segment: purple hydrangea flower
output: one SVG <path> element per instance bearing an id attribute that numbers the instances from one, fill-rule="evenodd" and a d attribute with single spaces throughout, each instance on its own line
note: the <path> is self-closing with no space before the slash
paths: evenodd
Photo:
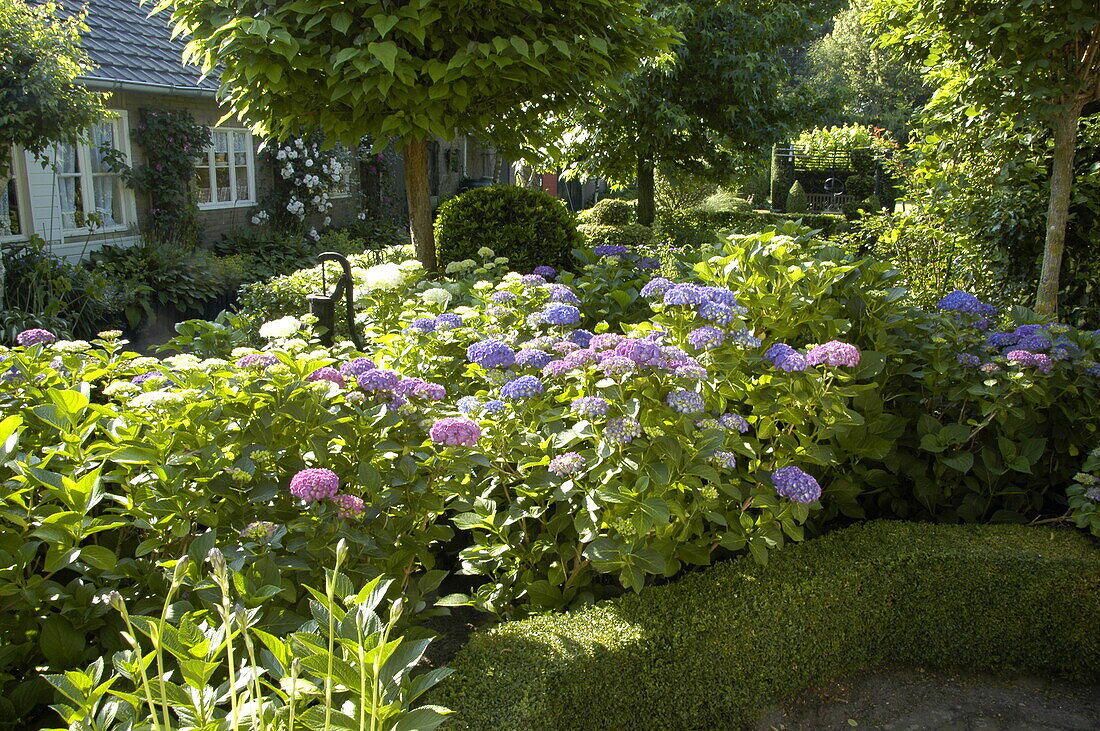
<path id="1" fill-rule="evenodd" d="M 1019 337 L 1016 333 L 1002 332 L 990 334 L 986 340 L 987 345 L 993 348 L 999 349 L 1013 346 L 1019 341 Z"/>
<path id="2" fill-rule="evenodd" d="M 996 363 L 992 362 L 983 363 L 980 367 L 980 369 L 983 373 L 990 374 L 998 372 L 1002 370 L 1000 366 Z"/>
<path id="3" fill-rule="evenodd" d="M 376 368 L 376 364 L 370 358 L 360 357 L 347 362 L 341 365 L 339 369 L 342 374 L 349 377 L 356 377 L 368 371 Z"/>
<path id="4" fill-rule="evenodd" d="M 652 365 L 658 364 L 663 355 L 661 346 L 655 342 L 630 338 L 625 338 L 615 348 L 616 354 L 629 359 L 637 364 Z"/>
<path id="5" fill-rule="evenodd" d="M 397 387 L 401 379 L 400 375 L 393 371 L 381 369 L 370 369 L 358 376 L 357 383 L 362 390 L 370 392 L 393 392 Z"/>
<path id="6" fill-rule="evenodd" d="M 562 326 L 574 324 L 580 320 L 580 310 L 574 305 L 557 302 L 553 302 L 546 305 L 542 312 L 543 321 L 549 324 Z"/>
<path id="7" fill-rule="evenodd" d="M 582 349 L 580 345 L 572 341 L 564 340 L 553 344 L 552 349 L 557 352 L 566 355 Z"/>
<path id="8" fill-rule="evenodd" d="M 332 498 L 339 491 L 339 478 L 332 470 L 321 468 L 309 468 L 300 471 L 291 478 L 289 489 L 291 494 L 307 503 Z"/>
<path id="9" fill-rule="evenodd" d="M 414 320 L 411 324 L 410 329 L 426 333 L 432 332 L 436 329 L 437 325 L 435 318 L 429 317 L 422 317 Z"/>
<path id="10" fill-rule="evenodd" d="M 476 396 L 464 396 L 458 400 L 456 405 L 459 412 L 466 414 L 472 413 L 480 409 L 483 403 Z"/>
<path id="11" fill-rule="evenodd" d="M 342 387 L 345 385 L 345 380 L 343 375 L 337 370 L 331 367 L 323 367 L 317 369 L 307 376 L 306 380 L 309 382 L 328 381 Z"/>
<path id="12" fill-rule="evenodd" d="M 709 373 L 703 366 L 695 364 L 676 365 L 673 369 L 674 375 L 691 380 L 701 381 L 705 380 L 709 377 Z"/>
<path id="13" fill-rule="evenodd" d="M 605 416 L 608 413 L 610 406 L 609 402 L 603 398 L 591 396 L 585 396 L 574 399 L 571 404 L 571 410 L 576 414 L 586 417 L 592 418 Z"/>
<path id="14" fill-rule="evenodd" d="M 713 326 L 704 326 L 694 330 L 688 334 L 687 339 L 688 343 L 697 350 L 709 350 L 721 346 L 725 339 L 725 333 L 720 328 Z"/>
<path id="15" fill-rule="evenodd" d="M 131 382 L 136 385 L 141 385 L 154 378 L 164 378 L 163 374 L 155 371 L 150 371 L 138 374 L 131 378 Z"/>
<path id="16" fill-rule="evenodd" d="M 435 421 L 430 429 L 429 434 L 433 442 L 439 443 L 449 446 L 475 446 L 481 435 L 481 429 L 477 423 L 466 417 L 445 417 Z"/>
<path id="17" fill-rule="evenodd" d="M 446 397 L 446 391 L 445 387 L 439 384 L 426 381 L 420 378 L 402 378 L 395 389 L 395 394 L 403 396 L 410 396 L 438 402 Z"/>
<path id="18" fill-rule="evenodd" d="M 594 336 L 589 343 L 588 347 L 597 350 L 608 350 L 616 348 L 624 339 L 622 335 L 614 333 L 602 333 Z"/>
<path id="19" fill-rule="evenodd" d="M 959 353 L 956 358 L 957 363 L 965 367 L 977 368 L 981 365 L 982 361 L 979 356 L 969 353 Z"/>
<path id="20" fill-rule="evenodd" d="M 728 469 L 732 469 L 736 468 L 737 460 L 736 454 L 728 451 L 716 450 L 713 454 L 712 459 L 719 465 Z"/>
<path id="21" fill-rule="evenodd" d="M 515 353 L 508 345 L 501 341 L 492 339 L 488 339 L 470 345 L 467 349 L 467 357 L 470 362 L 476 363 L 486 368 L 506 368 L 515 364 Z"/>
<path id="22" fill-rule="evenodd" d="M 580 299 L 568 286 L 558 284 L 550 286 L 549 302 L 563 303 L 573 305 L 578 305 L 582 303 Z"/>
<path id="23" fill-rule="evenodd" d="M 1013 350 L 1006 354 L 1006 359 L 1011 363 L 1026 367 L 1034 367 L 1042 373 L 1046 374 L 1050 373 L 1053 367 L 1052 361 L 1047 355 L 1039 353 L 1035 353 L 1025 350 Z"/>
<path id="24" fill-rule="evenodd" d="M 704 412 L 704 402 L 703 398 L 700 394 L 684 389 L 679 389 L 668 394 L 666 398 L 666 403 L 678 412 L 685 414 L 694 414 Z"/>
<path id="25" fill-rule="evenodd" d="M 533 268 L 533 273 L 542 277 L 547 280 L 555 278 L 557 274 L 557 271 L 554 267 L 546 265 L 540 265 Z"/>
<path id="26" fill-rule="evenodd" d="M 627 255 L 629 251 L 628 247 L 624 245 L 615 245 L 605 244 L 594 247 L 593 252 L 596 256 L 623 257 Z"/>
<path id="27" fill-rule="evenodd" d="M 517 295 L 510 291 L 504 290 L 495 292 L 490 297 L 491 301 L 497 304 L 502 304 L 511 302 L 517 299 Z"/>
<path id="28" fill-rule="evenodd" d="M 16 341 L 19 346 L 28 347 L 45 344 L 51 344 L 57 341 L 57 336 L 51 332 L 47 330 L 39 328 L 33 328 L 19 332 L 16 337 Z"/>
<path id="29" fill-rule="evenodd" d="M 364 511 L 364 501 L 360 498 L 356 496 L 344 493 L 335 495 L 330 499 L 338 506 L 338 516 L 342 518 L 356 518 L 361 516 Z"/>
<path id="30" fill-rule="evenodd" d="M 736 431 L 743 434 L 749 430 L 749 423 L 741 416 L 736 414 L 729 413 L 721 415 L 717 421 L 718 426 L 729 431 Z"/>
<path id="31" fill-rule="evenodd" d="M 578 368 L 596 362 L 597 358 L 597 354 L 595 350 L 581 348 L 566 355 L 563 361 L 568 368 Z"/>
<path id="32" fill-rule="evenodd" d="M 613 442 L 624 445 L 631 442 L 643 433 L 640 423 L 632 418 L 625 417 L 621 418 L 615 418 L 608 421 L 605 427 L 604 432 L 606 438 Z"/>
<path id="33" fill-rule="evenodd" d="M 636 365 L 634 361 L 628 358 L 617 355 L 613 355 L 602 360 L 600 364 L 601 369 L 605 375 L 613 377 L 632 373 L 636 369 Z"/>
<path id="34" fill-rule="evenodd" d="M 436 326 L 437 330 L 451 330 L 462 326 L 463 320 L 461 316 L 453 313 L 443 313 L 435 318 Z"/>
<path id="35" fill-rule="evenodd" d="M 811 503 L 820 498 L 822 493 L 821 487 L 815 478 L 797 467 L 793 466 L 788 466 L 776 470 L 771 477 L 777 493 L 782 496 L 800 503 Z"/>
<path id="36" fill-rule="evenodd" d="M 538 274 L 529 274 L 521 276 L 521 281 L 523 285 L 530 287 L 543 285 L 547 283 L 545 278 Z"/>
<path id="37" fill-rule="evenodd" d="M 987 316 L 993 316 L 996 312 L 995 308 L 980 301 L 975 295 L 959 290 L 955 290 L 947 295 L 935 305 L 940 310 Z"/>
<path id="38" fill-rule="evenodd" d="M 699 306 L 698 313 L 704 319 L 722 325 L 728 325 L 734 320 L 734 311 L 726 305 L 720 303 L 708 301 Z"/>
<path id="39" fill-rule="evenodd" d="M 262 370 L 276 364 L 278 360 L 274 355 L 266 353 L 255 353 L 246 355 L 238 359 L 236 364 L 238 368 L 249 368 Z"/>
<path id="40" fill-rule="evenodd" d="M 553 355 L 542 350 L 528 349 L 520 349 L 515 356 L 515 363 L 520 366 L 528 366 L 540 369 L 555 359 Z"/>
<path id="41" fill-rule="evenodd" d="M 782 343 L 774 343 L 766 352 L 764 357 L 775 366 L 786 372 L 804 371 L 809 365 L 805 357 L 789 345 Z"/>
<path id="42" fill-rule="evenodd" d="M 553 458 L 548 466 L 548 470 L 552 473 L 560 477 L 564 477 L 576 475 L 585 467 L 586 461 L 584 457 L 575 452 L 568 452 Z"/>
<path id="43" fill-rule="evenodd" d="M 667 291 L 675 285 L 669 280 L 662 277 L 655 277 L 640 289 L 640 296 L 648 299 L 655 297 L 663 297 Z"/>
<path id="44" fill-rule="evenodd" d="M 642 256 L 634 261 L 634 266 L 639 269 L 644 270 L 651 270 L 659 268 L 661 265 L 660 259 L 656 257 Z"/>
<path id="45" fill-rule="evenodd" d="M 553 360 L 545 365 L 542 370 L 544 376 L 553 378 L 560 377 L 569 370 L 572 366 L 564 360 Z"/>
<path id="46" fill-rule="evenodd" d="M 1050 339 L 1040 334 L 1021 336 L 1015 347 L 1021 350 L 1025 350 L 1035 352 L 1040 352 L 1049 349 L 1051 345 Z"/>
<path id="47" fill-rule="evenodd" d="M 528 398 L 538 395 L 544 392 L 544 386 L 541 380 L 534 376 L 528 375 L 524 375 L 505 383 L 501 390 L 501 397 L 505 399 L 514 400 Z"/>
<path id="48" fill-rule="evenodd" d="M 860 352 L 856 346 L 839 341 L 834 340 L 812 348 L 806 355 L 807 362 L 811 365 L 821 365 L 851 367 L 857 366 L 860 361 Z"/>

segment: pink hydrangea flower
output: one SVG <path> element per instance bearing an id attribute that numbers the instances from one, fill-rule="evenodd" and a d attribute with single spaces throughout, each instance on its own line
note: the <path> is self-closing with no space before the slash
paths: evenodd
<path id="1" fill-rule="evenodd" d="M 321 468 L 308 468 L 299 472 L 291 479 L 289 489 L 291 494 L 307 503 L 332 498 L 336 495 L 339 489 L 339 478 L 332 470 Z"/>
<path id="2" fill-rule="evenodd" d="M 344 493 L 335 495 L 331 499 L 339 508 L 338 513 L 339 517 L 346 518 L 356 518 L 361 516 L 364 511 L 364 502 L 360 497 Z"/>
<path id="3" fill-rule="evenodd" d="M 475 421 L 465 417 L 446 417 L 438 420 L 432 425 L 429 433 L 432 441 L 450 446 L 474 446 L 477 442 L 481 435 L 481 429 Z"/>

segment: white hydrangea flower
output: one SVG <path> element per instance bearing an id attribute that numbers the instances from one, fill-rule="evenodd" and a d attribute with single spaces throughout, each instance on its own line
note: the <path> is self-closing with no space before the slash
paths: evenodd
<path id="1" fill-rule="evenodd" d="M 314 164 L 313 160 L 307 158 L 305 161 L 305 166 L 310 167 Z"/>
<path id="2" fill-rule="evenodd" d="M 366 219 L 366 213 L 364 212 L 359 212 L 357 216 L 358 220 L 363 221 Z"/>
<path id="3" fill-rule="evenodd" d="M 294 336 L 302 326 L 301 321 L 292 316 L 287 316 L 282 318 L 264 323 L 259 329 L 260 336 L 269 339 L 273 339 L 288 338 Z"/>
<path id="4" fill-rule="evenodd" d="M 121 380 L 117 380 L 110 383 L 104 387 L 103 392 L 106 396 L 112 397 L 116 396 L 127 397 L 141 392 L 141 388 L 137 385 L 129 381 Z"/>
<path id="5" fill-rule="evenodd" d="M 364 273 L 362 285 L 365 291 L 378 290 L 391 290 L 402 286 L 405 280 L 405 272 L 397 265 L 390 262 L 369 267 Z"/>
<path id="6" fill-rule="evenodd" d="M 519 273 L 513 272 L 509 272 L 502 277 L 501 281 L 503 285 L 508 286 L 506 285 L 518 284 L 522 282 L 522 277 Z"/>
<path id="7" fill-rule="evenodd" d="M 188 396 L 188 392 L 178 392 L 163 390 L 153 390 L 136 396 L 128 402 L 129 406 L 135 408 L 156 408 L 176 404 L 183 403 Z"/>
<path id="8" fill-rule="evenodd" d="M 295 140 L 295 146 L 300 149 L 304 149 L 304 143 L 302 139 L 299 138 Z"/>
<path id="9" fill-rule="evenodd" d="M 482 247 L 478 249 L 477 254 L 484 259 L 488 259 L 495 256 L 495 251 L 488 247 Z"/>
<path id="10" fill-rule="evenodd" d="M 502 257 L 497 257 L 493 260 L 495 264 L 507 264 L 510 258 L 501 256 Z"/>
<path id="11" fill-rule="evenodd" d="M 401 270 L 410 273 L 418 272 L 423 270 L 423 265 L 419 260 L 412 259 L 401 262 L 398 266 Z"/>
<path id="12" fill-rule="evenodd" d="M 421 299 L 428 304 L 435 304 L 446 305 L 452 298 L 451 293 L 446 289 L 439 287 L 435 287 L 424 291 L 420 295 Z"/>
<path id="13" fill-rule="evenodd" d="M 167 357 L 163 360 L 164 364 L 173 369 L 182 371 L 191 370 L 195 370 L 201 367 L 201 363 L 200 359 L 192 354 L 185 353 Z"/>
<path id="14" fill-rule="evenodd" d="M 311 228 L 308 234 L 313 241 L 316 242 L 320 240 L 320 235 L 315 228 Z"/>
<path id="15" fill-rule="evenodd" d="M 129 365 L 137 369 L 146 370 L 160 366 L 160 360 L 154 357 L 145 356 L 141 356 L 130 361 Z"/>
<path id="16" fill-rule="evenodd" d="M 301 338 L 293 338 L 286 340 L 282 343 L 282 347 L 289 352 L 299 352 L 308 347 L 308 342 Z"/>
<path id="17" fill-rule="evenodd" d="M 207 358 L 201 362 L 202 369 L 211 370 L 230 366 L 227 360 L 220 358 Z"/>
<path id="18" fill-rule="evenodd" d="M 253 348 L 245 347 L 236 347 L 231 352 L 231 357 L 236 360 L 246 355 L 261 352 Z"/>
<path id="19" fill-rule="evenodd" d="M 332 220 L 330 216 L 326 216 L 323 222 L 323 226 L 327 227 L 331 225 Z"/>
<path id="20" fill-rule="evenodd" d="M 480 280 L 473 287 L 475 291 L 482 292 L 492 289 L 494 285 L 490 282 L 485 280 Z"/>
<path id="21" fill-rule="evenodd" d="M 445 268 L 445 273 L 450 274 L 458 273 L 463 270 L 461 262 L 453 261 L 447 264 Z M 361 216 L 364 214 L 360 214 Z"/>
<path id="22" fill-rule="evenodd" d="M 86 352 L 92 348 L 91 344 L 84 340 L 74 340 L 70 341 L 64 340 L 58 340 L 51 345 L 52 349 L 58 352 L 67 353 L 81 353 Z"/>
<path id="23" fill-rule="evenodd" d="M 259 225 L 260 221 L 259 217 L 254 215 L 251 219 L 251 223 L 254 225 Z"/>

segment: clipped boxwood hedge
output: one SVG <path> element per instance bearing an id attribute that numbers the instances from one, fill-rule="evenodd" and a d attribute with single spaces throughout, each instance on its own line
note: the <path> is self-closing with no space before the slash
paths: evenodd
<path id="1" fill-rule="evenodd" d="M 1008 673 L 1025 672 L 1094 679 L 1100 676 L 1100 635 L 1094 628 L 1100 613 L 1100 553 L 1088 538 L 1071 530 L 1012 526 L 962 526 L 883 522 L 854 526 L 774 553 L 769 567 L 757 566 L 749 557 L 718 565 L 669 585 L 562 615 L 543 616 L 503 625 L 472 640 L 451 664 L 455 671 L 433 700 L 458 711 L 452 726 L 474 729 L 634 729 L 667 729 L 735 728 L 753 725 L 762 710 L 805 687 L 874 666 L 896 664 L 942 669 L 966 668 Z"/>
<path id="2" fill-rule="evenodd" d="M 447 201 L 440 206 L 435 223 L 435 232 L 440 265 L 467 259 L 481 260 L 477 252 L 483 247 L 491 248 L 496 255 L 508 257 L 510 266 L 514 271 L 528 272 L 541 264 L 565 269 L 572 263 L 571 252 L 583 242 L 574 215 L 567 209 L 564 202 L 544 192 L 510 185 L 496 185 L 471 190 Z"/>
<path id="3" fill-rule="evenodd" d="M 655 237 L 651 228 L 635 223 L 620 225 L 580 224 L 578 229 L 584 238 L 587 246 L 594 247 L 604 245 L 624 245 L 634 249 L 638 249 L 651 246 L 655 243 Z"/>
<path id="4" fill-rule="evenodd" d="M 717 240 L 718 232 L 756 233 L 789 220 L 796 220 L 813 229 L 819 229 L 826 238 L 847 231 L 848 224 L 843 216 L 824 214 L 785 214 L 762 211 L 708 211 L 695 209 L 688 211 L 659 211 L 656 218 L 655 231 L 658 240 L 680 247 L 697 247 Z"/>

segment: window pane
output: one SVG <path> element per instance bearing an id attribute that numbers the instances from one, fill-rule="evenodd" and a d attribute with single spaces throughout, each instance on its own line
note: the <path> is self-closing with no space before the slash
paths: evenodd
<path id="1" fill-rule="evenodd" d="M 110 172 L 109 168 L 104 164 L 104 156 L 103 149 L 115 150 L 114 135 L 114 123 L 106 122 L 94 126 L 92 132 L 92 143 L 90 151 L 91 169 L 92 173 Z"/>
<path id="2" fill-rule="evenodd" d="M 228 167 L 216 167 L 215 172 L 215 179 L 217 191 L 217 202 L 228 202 L 232 201 L 232 192 L 230 182 L 230 172 Z"/>
<path id="3" fill-rule="evenodd" d="M 236 174 L 236 195 L 235 200 L 242 201 L 250 200 L 248 169 L 246 166 L 236 167 L 235 176 Z"/>
<path id="4" fill-rule="evenodd" d="M 13 176 L 0 186 L 0 236 L 18 235 L 22 233 L 18 210 L 17 187 Z"/>
<path id="5" fill-rule="evenodd" d="M 213 136 L 215 165 L 229 165 L 229 146 L 228 133 L 224 132 L 215 132 Z"/>
<path id="6" fill-rule="evenodd" d="M 62 220 L 63 228 L 70 229 L 79 228 L 84 225 L 84 212 L 82 196 L 82 189 L 79 176 L 58 176 Z"/>
<path id="7" fill-rule="evenodd" d="M 122 209 L 122 197 L 121 182 L 117 176 L 111 175 L 93 177 L 93 186 L 95 201 L 95 208 L 100 217 L 100 226 L 107 227 L 121 225 L 124 221 Z"/>
<path id="8" fill-rule="evenodd" d="M 74 174 L 80 172 L 77 151 L 75 146 L 71 145 L 56 147 L 56 159 L 57 170 L 59 174 Z"/>

